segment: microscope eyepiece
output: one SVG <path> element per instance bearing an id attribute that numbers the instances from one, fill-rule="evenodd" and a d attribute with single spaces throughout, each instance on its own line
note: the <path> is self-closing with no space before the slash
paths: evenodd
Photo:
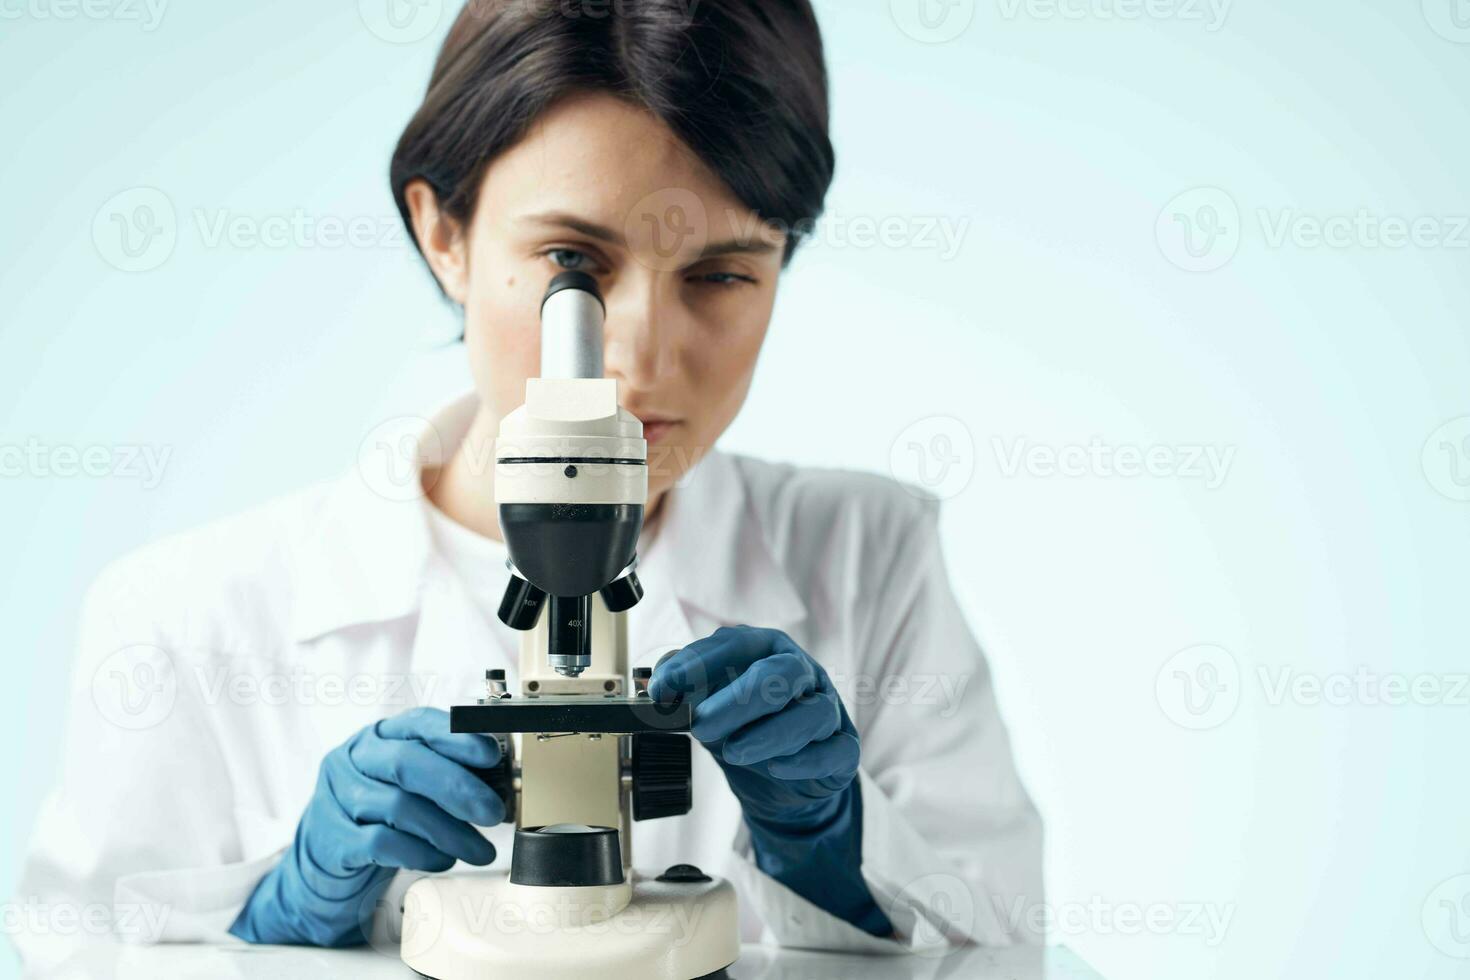
<path id="1" fill-rule="evenodd" d="M 606 312 L 596 279 L 585 272 L 567 271 L 555 276 L 549 283 L 541 305 L 541 377 L 551 379 L 603 378 L 603 328 Z"/>
<path id="2" fill-rule="evenodd" d="M 544 309 L 547 301 L 556 293 L 567 289 L 575 289 L 588 293 L 598 301 L 599 305 L 605 307 L 596 278 L 587 273 L 574 270 L 569 270 L 558 274 L 551 280 L 543 297 L 541 305 Z"/>

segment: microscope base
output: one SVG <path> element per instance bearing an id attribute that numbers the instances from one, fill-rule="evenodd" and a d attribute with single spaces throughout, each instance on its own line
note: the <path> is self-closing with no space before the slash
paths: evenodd
<path id="1" fill-rule="evenodd" d="M 617 890 L 528 888 L 511 884 L 506 873 L 467 873 L 422 878 L 405 894 L 401 957 L 406 965 L 430 980 L 584 980 L 591 975 L 601 980 L 702 980 L 722 977 L 739 956 L 738 907 L 733 886 L 719 878 L 701 882 L 665 882 L 635 877 L 631 887 L 620 886 L 628 904 L 612 914 L 598 913 Z"/>

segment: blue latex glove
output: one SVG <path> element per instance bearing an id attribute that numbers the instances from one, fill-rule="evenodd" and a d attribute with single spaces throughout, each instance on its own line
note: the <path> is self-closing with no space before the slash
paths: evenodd
<path id="1" fill-rule="evenodd" d="M 362 944 L 369 911 L 398 868 L 435 872 L 446 871 L 458 860 L 486 866 L 495 858 L 495 848 L 471 825 L 494 826 L 504 818 L 501 799 L 467 767 L 488 768 L 499 762 L 499 743 L 481 734 L 451 734 L 446 711 L 417 707 L 363 729 L 323 759 L 314 795 L 298 825 L 293 845 L 257 888 L 229 931 L 247 942 L 338 947 Z"/>
<path id="2" fill-rule="evenodd" d="M 856 779 L 861 751 L 858 735 L 825 670 L 783 631 L 738 626 L 724 627 L 670 656 L 653 672 L 648 692 L 655 701 L 690 700 L 694 705 L 692 733 L 716 758 L 741 805 L 759 867 L 807 900 L 875 935 L 892 935 L 892 924 L 876 905 L 861 875 L 861 794 Z"/>

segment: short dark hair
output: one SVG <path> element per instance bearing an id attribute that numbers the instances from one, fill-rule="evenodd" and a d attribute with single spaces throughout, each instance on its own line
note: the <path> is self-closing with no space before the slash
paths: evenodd
<path id="1" fill-rule="evenodd" d="M 787 233 L 786 261 L 819 216 L 836 164 L 828 133 L 828 96 L 820 33 L 809 0 L 469 0 L 450 29 L 438 56 L 425 98 L 400 137 L 391 161 L 390 179 L 395 202 L 412 236 L 404 189 L 413 179 L 424 178 L 437 194 L 441 209 L 463 224 L 473 214 L 485 166 L 518 141 L 534 119 L 561 97 L 584 91 L 609 92 L 648 110 L 672 130 L 724 183 L 747 208 Z"/>

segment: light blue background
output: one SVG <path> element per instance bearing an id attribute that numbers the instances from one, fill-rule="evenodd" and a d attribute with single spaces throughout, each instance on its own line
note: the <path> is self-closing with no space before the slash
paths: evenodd
<path id="1" fill-rule="evenodd" d="M 751 399 L 723 445 L 766 456 L 923 476 L 907 469 L 911 442 L 953 461 L 944 528 L 955 588 L 990 655 L 1025 777 L 1047 820 L 1049 903 L 1066 920 L 1056 936 L 1115 978 L 1470 976 L 1446 930 L 1469 868 L 1466 704 L 1271 703 L 1282 670 L 1323 680 L 1357 671 L 1453 684 L 1469 670 L 1470 422 L 1470 326 L 1470 235 L 1453 220 L 1470 213 L 1470 10 L 1462 0 L 1195 3 L 1191 0 L 958 1 L 926 32 L 908 0 L 823 0 L 839 163 L 828 233 L 792 265 Z M 7 751 L 0 818 L 0 890 L 13 890 L 25 837 L 54 770 L 77 601 L 101 564 L 143 542 L 345 470 L 378 420 L 425 407 L 463 382 L 452 317 L 400 236 L 363 246 L 209 244 L 214 220 L 296 215 L 393 227 L 387 155 L 419 96 L 450 12 L 428 0 L 391 44 L 381 3 L 166 3 L 155 25 L 106 0 L 89 15 L 51 0 L 0 0 L 0 446 L 145 446 L 168 455 L 162 482 L 35 472 L 0 478 L 0 614 L 8 646 L 0 729 Z M 1233 450 L 1219 487 L 1187 474 L 1131 477 L 1007 466 L 1015 444 L 1055 449 L 1100 445 Z M 157 269 L 119 272 L 110 200 L 133 187 L 156 187 L 176 210 L 176 246 Z M 1384 248 L 1352 230 L 1344 247 L 1272 239 L 1282 217 L 1358 215 L 1371 220 L 1433 218 L 1439 244 Z M 1175 694 L 1175 670 L 1205 679 L 1189 648 L 1222 646 L 1231 716 L 1201 731 Z M 1194 907 L 1230 915 L 1223 942 L 1186 928 L 1127 930 L 1085 911 Z M 902 242 L 869 245 L 837 229 L 852 218 L 896 219 Z M 966 226 L 958 253 L 947 258 L 918 237 L 929 218 Z"/>

